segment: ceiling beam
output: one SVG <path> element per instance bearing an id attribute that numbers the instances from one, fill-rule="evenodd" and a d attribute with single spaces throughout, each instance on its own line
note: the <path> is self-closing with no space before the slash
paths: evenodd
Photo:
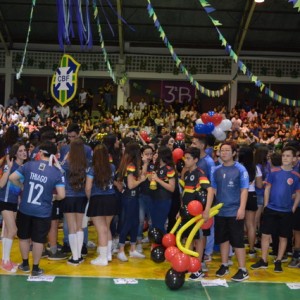
<path id="1" fill-rule="evenodd" d="M 123 24 L 121 19 L 122 13 L 122 0 L 117 0 L 117 11 L 119 15 L 118 20 L 118 29 L 119 41 L 120 55 L 120 59 L 123 60 L 124 58 L 124 45 L 123 28 Z"/>

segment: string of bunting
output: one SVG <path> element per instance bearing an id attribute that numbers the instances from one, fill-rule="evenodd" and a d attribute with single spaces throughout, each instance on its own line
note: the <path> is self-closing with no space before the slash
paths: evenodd
<path id="1" fill-rule="evenodd" d="M 293 7 L 296 8 L 298 8 L 298 12 L 300 12 L 300 0 L 288 0 L 289 3 L 293 3 Z"/>
<path id="2" fill-rule="evenodd" d="M 217 90 L 211 90 L 206 88 L 198 83 L 183 64 L 177 54 L 176 54 L 172 45 L 168 39 L 160 23 L 150 0 L 147 0 L 148 2 L 147 10 L 150 18 L 152 18 L 153 21 L 156 28 L 159 33 L 162 40 L 169 51 L 175 63 L 177 68 L 184 74 L 185 74 L 190 83 L 195 86 L 197 90 L 206 95 L 210 97 L 219 97 L 221 96 L 230 89 L 231 85 L 231 83 L 226 84 L 226 86 L 221 89 Z"/>
<path id="3" fill-rule="evenodd" d="M 238 67 L 242 72 L 245 75 L 259 88 L 261 92 L 264 90 L 264 93 L 274 100 L 280 103 L 291 106 L 300 106 L 300 100 L 293 100 L 278 94 L 272 90 L 267 87 L 262 81 L 258 79 L 258 76 L 254 75 L 237 55 L 233 50 L 231 45 L 227 41 L 218 28 L 218 26 L 223 25 L 219 21 L 213 18 L 210 14 L 216 10 L 209 4 L 207 0 L 198 0 L 203 8 L 204 9 L 215 28 L 218 33 L 221 44 L 234 62 L 238 65 Z M 300 4 L 300 0 L 296 0 L 296 2 Z M 289 2 L 294 2 L 290 0 Z"/>
<path id="4" fill-rule="evenodd" d="M 26 41 L 22 57 L 21 64 L 21 65 L 17 73 L 16 74 L 16 78 L 18 81 L 21 77 L 21 73 L 22 74 L 25 61 L 26 57 L 27 49 L 29 41 L 29 37 L 31 32 L 31 27 L 33 16 L 34 9 L 36 5 L 36 0 L 32 0 L 32 4 L 31 9 L 29 23 L 27 34 Z"/>
<path id="5" fill-rule="evenodd" d="M 97 5 L 96 0 L 93 0 L 93 4 L 94 18 L 96 20 L 98 33 L 100 41 L 100 44 L 101 48 L 108 71 L 108 72 L 114 83 L 118 85 L 118 84 L 123 85 L 125 84 L 128 78 L 126 73 L 122 74 L 124 75 L 119 79 L 118 80 L 113 70 L 109 59 L 108 54 L 105 47 L 104 39 L 102 33 L 102 26 L 101 28 L 99 13 Z"/>

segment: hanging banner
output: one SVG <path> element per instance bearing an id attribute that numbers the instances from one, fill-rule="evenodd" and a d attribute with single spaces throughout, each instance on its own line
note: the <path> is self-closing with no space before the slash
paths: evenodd
<path id="1" fill-rule="evenodd" d="M 67 54 L 64 54 L 61 60 L 60 67 L 56 71 L 52 78 L 51 87 L 51 95 L 60 105 L 64 106 L 74 98 L 76 94 L 77 90 L 77 83 L 78 73 L 80 65 L 74 58 Z"/>

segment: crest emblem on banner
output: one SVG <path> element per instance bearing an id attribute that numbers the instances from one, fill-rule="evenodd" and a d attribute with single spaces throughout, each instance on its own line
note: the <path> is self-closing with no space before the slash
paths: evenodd
<path id="1" fill-rule="evenodd" d="M 74 98 L 76 94 L 77 90 L 77 83 L 78 73 L 80 65 L 74 58 L 67 54 L 64 54 L 61 60 L 60 67 L 58 67 L 55 73 L 52 78 L 51 85 L 51 95 L 59 104 L 63 106 Z"/>

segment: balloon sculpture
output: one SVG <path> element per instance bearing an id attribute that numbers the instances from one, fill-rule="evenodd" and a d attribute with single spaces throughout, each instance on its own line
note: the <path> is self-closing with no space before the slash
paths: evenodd
<path id="1" fill-rule="evenodd" d="M 208 113 L 204 113 L 202 114 L 200 119 L 197 119 L 194 128 L 195 133 L 199 135 L 204 134 L 213 134 L 217 140 L 222 141 L 226 139 L 226 131 L 230 130 L 232 125 L 231 121 L 227 119 L 223 119 L 221 114 L 213 112 L 214 111 L 209 111 Z"/>
<path id="2" fill-rule="evenodd" d="M 175 233 L 179 226 L 183 217 L 179 217 L 176 222 L 170 233 L 163 235 L 159 229 L 153 227 L 149 232 L 149 240 L 153 243 L 157 243 L 151 252 L 151 257 L 154 262 L 159 263 L 163 262 L 165 259 L 170 262 L 172 267 L 166 272 L 165 281 L 166 285 L 172 290 L 176 290 L 182 287 L 185 281 L 185 272 L 197 272 L 201 267 L 200 260 L 196 257 L 200 257 L 198 253 L 190 249 L 190 247 L 194 237 L 200 228 L 205 229 L 209 229 L 213 224 L 213 217 L 219 213 L 219 209 L 224 205 L 221 203 L 211 208 L 209 212 L 209 219 L 205 222 L 202 216 L 203 206 L 196 200 L 191 202 L 184 208 L 187 210 L 186 215 L 189 215 L 190 220 L 181 227 L 175 235 Z M 191 225 L 194 225 L 186 241 L 185 245 L 182 245 L 181 240 L 182 235 Z M 161 252 L 165 249 L 164 253 Z"/>

